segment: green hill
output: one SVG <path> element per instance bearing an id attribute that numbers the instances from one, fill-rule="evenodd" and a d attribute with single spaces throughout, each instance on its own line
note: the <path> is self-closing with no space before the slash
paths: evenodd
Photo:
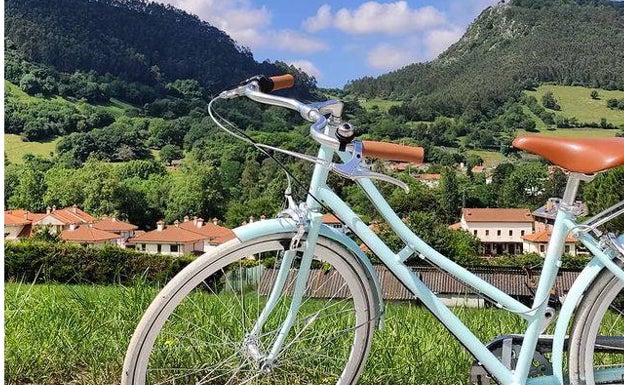
<path id="1" fill-rule="evenodd" d="M 228 35 L 198 18 L 171 6 L 138 0 L 101 0 L 95 1 L 73 0 L 7 0 L 5 4 L 5 34 L 9 41 L 8 47 L 13 47 L 31 61 L 52 66 L 61 72 L 92 71 L 102 75 L 108 73 L 126 80 L 152 85 L 164 81 L 179 79 L 196 79 L 211 92 L 215 92 L 235 82 L 257 73 L 277 74 L 281 70 L 272 63 L 257 63 L 247 49 L 238 46 Z"/>
<path id="2" fill-rule="evenodd" d="M 347 90 L 358 97 L 382 97 L 405 101 L 405 115 L 411 115 L 412 120 L 429 120 L 436 116 L 465 116 L 472 120 L 482 115 L 487 118 L 500 114 L 505 101 L 520 97 L 522 90 L 532 88 L 546 82 L 564 85 L 580 85 L 595 88 L 624 90 L 624 20 L 621 4 L 605 1 L 516 1 L 487 8 L 469 27 L 463 37 L 433 61 L 411 65 L 379 77 L 356 80 L 347 86 Z"/>

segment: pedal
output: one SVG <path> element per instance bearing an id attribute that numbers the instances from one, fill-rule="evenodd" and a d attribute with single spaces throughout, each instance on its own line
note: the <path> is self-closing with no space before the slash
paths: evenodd
<path id="1" fill-rule="evenodd" d="M 506 335 L 498 337 L 485 345 L 507 368 L 511 369 L 515 368 L 520 351 L 524 336 L 515 334 L 513 335 Z M 529 377 L 534 377 L 548 375 L 553 375 L 552 365 L 545 355 L 552 351 L 553 336 L 549 335 L 544 335 L 539 338 L 533 358 L 533 364 L 529 373 Z M 481 385 L 491 385 L 494 381 L 484 367 L 476 360 L 472 366 L 470 372 L 470 380 L 472 384 Z"/>

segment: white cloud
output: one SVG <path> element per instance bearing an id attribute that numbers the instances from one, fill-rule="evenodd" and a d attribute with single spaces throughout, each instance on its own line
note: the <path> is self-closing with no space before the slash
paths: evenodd
<path id="1" fill-rule="evenodd" d="M 436 57 L 454 43 L 460 39 L 464 32 L 462 29 L 455 27 L 451 27 L 446 29 L 437 29 L 429 32 L 425 35 L 424 42 L 426 49 L 427 58 L 432 59 Z"/>
<path id="2" fill-rule="evenodd" d="M 415 31 L 420 31 L 441 25 L 445 23 L 445 16 L 433 6 L 427 6 L 415 9 L 410 8 L 406 1 L 399 1 L 392 3 L 380 3 L 370 0 L 354 10 L 343 8 L 332 15 L 330 5 L 322 5 L 314 16 L 303 21 L 303 27 L 312 32 L 331 27 L 339 29 L 350 34 L 368 34 L 375 33 L 398 34 L 405 34 Z"/>
<path id="3" fill-rule="evenodd" d="M 282 30 L 274 33 L 274 41 L 278 48 L 287 51 L 305 53 L 312 53 L 327 50 L 328 46 L 319 40 L 305 36 L 295 31 L 289 30 Z"/>
<path id="4" fill-rule="evenodd" d="M 201 19 L 226 32 L 240 45 L 256 49 L 273 45 L 282 51 L 311 53 L 326 50 L 327 46 L 321 41 L 311 37 L 307 37 L 300 33 L 289 30 L 279 30 L 271 29 L 272 20 L 270 11 L 265 7 L 254 7 L 250 0 L 163 0 L 174 6 L 196 15 Z"/>
<path id="5" fill-rule="evenodd" d="M 331 13 L 331 6 L 326 4 L 320 7 L 317 12 L 316 15 L 305 20 L 302 24 L 304 29 L 310 32 L 314 32 L 331 27 L 333 17 Z"/>
<path id="6" fill-rule="evenodd" d="M 313 76 L 318 79 L 322 76 L 322 74 L 320 70 L 310 61 L 306 60 L 294 60 L 287 63 L 307 73 L 308 75 Z"/>
<path id="7" fill-rule="evenodd" d="M 367 57 L 369 66 L 376 69 L 391 70 L 396 69 L 419 60 L 418 55 L 412 51 L 403 49 L 399 47 L 392 46 L 388 44 L 381 44 L 370 50 Z"/>

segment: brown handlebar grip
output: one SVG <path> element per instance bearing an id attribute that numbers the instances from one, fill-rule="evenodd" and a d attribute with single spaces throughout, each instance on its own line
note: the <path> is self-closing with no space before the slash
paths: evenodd
<path id="1" fill-rule="evenodd" d="M 397 144 L 375 141 L 362 141 L 363 149 L 363 155 L 367 157 L 371 157 L 395 161 L 400 161 L 416 163 L 422 163 L 424 159 L 424 149 L 421 147 L 415 147 Z"/>
<path id="2" fill-rule="evenodd" d="M 293 76 L 289 74 L 285 74 L 287 75 L 274 76 L 269 78 L 273 83 L 273 87 L 272 87 L 271 91 L 279 90 L 280 89 L 289 88 L 294 86 L 295 80 Z"/>

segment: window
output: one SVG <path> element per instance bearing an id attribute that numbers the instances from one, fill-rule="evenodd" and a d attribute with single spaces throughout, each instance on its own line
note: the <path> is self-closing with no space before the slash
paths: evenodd
<path id="1" fill-rule="evenodd" d="M 172 252 L 176 252 L 176 254 L 179 250 L 179 246 L 177 244 L 173 245 L 174 244 L 170 245 L 170 251 Z"/>
<path id="2" fill-rule="evenodd" d="M 540 245 L 539 250 L 540 248 L 540 252 L 544 252 L 545 250 L 545 245 Z"/>
<path id="3" fill-rule="evenodd" d="M 485 235 L 488 236 L 489 236 L 489 230 L 485 230 Z"/>
<path id="4" fill-rule="evenodd" d="M 141 250 L 145 251 L 146 249 L 146 244 L 140 244 L 140 250 Z"/>
<path id="5" fill-rule="evenodd" d="M 162 246 L 161 244 L 157 244 L 157 253 L 161 253 Z"/>
<path id="6" fill-rule="evenodd" d="M 473 233 L 476 237 L 477 235 L 477 230 L 473 230 Z"/>
<path id="7" fill-rule="evenodd" d="M 497 236 L 501 236 L 501 230 L 497 230 Z"/>
<path id="8" fill-rule="evenodd" d="M 565 253 L 570 253 L 570 247 L 571 246 L 567 245 L 565 247 Z"/>
<path id="9" fill-rule="evenodd" d="M 513 236 L 513 230 L 509 230 L 509 236 Z"/>
<path id="10" fill-rule="evenodd" d="M 521 230 L 521 236 L 524 236 L 525 234 L 525 230 Z"/>

